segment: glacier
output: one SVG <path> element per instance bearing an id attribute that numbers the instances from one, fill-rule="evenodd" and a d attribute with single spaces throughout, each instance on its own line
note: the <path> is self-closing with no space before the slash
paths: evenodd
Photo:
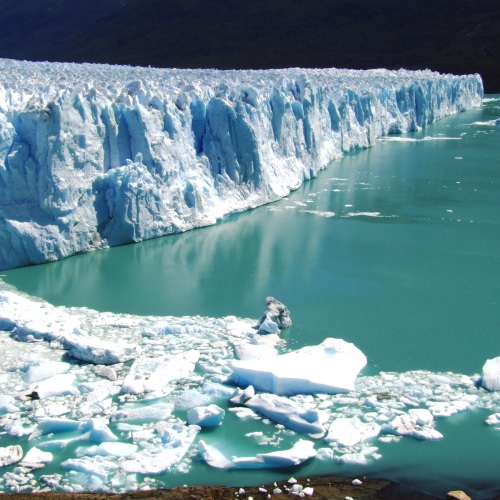
<path id="1" fill-rule="evenodd" d="M 381 136 L 420 129 L 436 120 L 481 104 L 484 89 L 479 75 L 453 76 L 425 70 L 413 71 L 317 69 L 245 70 L 231 71 L 140 68 L 121 66 L 17 61 L 0 58 L 0 270 L 57 260 L 79 253 L 134 242 L 212 224 L 228 214 L 249 209 L 280 199 L 335 159 L 352 149 L 370 147 Z"/>

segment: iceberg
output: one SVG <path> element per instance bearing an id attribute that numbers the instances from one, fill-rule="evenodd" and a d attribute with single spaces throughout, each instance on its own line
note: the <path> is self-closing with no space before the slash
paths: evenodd
<path id="1" fill-rule="evenodd" d="M 255 411 L 257 411 L 266 417 L 295 431 L 308 435 L 313 438 L 320 438 L 324 435 L 325 430 L 322 424 L 326 418 L 322 412 L 315 409 L 303 408 L 294 402 L 286 398 L 264 393 L 258 394 L 246 401 L 245 405 Z"/>
<path id="2" fill-rule="evenodd" d="M 384 135 L 420 129 L 435 120 L 481 104 L 484 89 L 479 75 L 454 76 L 430 71 L 384 70 L 294 69 L 247 71 L 189 70 L 144 68 L 104 65 L 31 62 L 0 59 L 0 269 L 52 261 L 82 252 L 139 241 L 211 224 L 228 214 L 246 210 L 282 198 L 336 158 L 353 149 L 369 147 Z"/>
<path id="3" fill-rule="evenodd" d="M 281 468 L 300 465 L 302 463 L 316 456 L 317 452 L 314 448 L 314 443 L 310 441 L 301 439 L 294 444 L 293 447 L 287 450 L 279 450 L 274 452 L 258 454 L 253 457 L 235 457 L 229 459 L 219 450 L 215 447 L 206 443 L 202 439 L 198 443 L 198 448 L 200 454 L 207 464 L 215 468 L 259 469 L 266 468 Z"/>
<path id="4" fill-rule="evenodd" d="M 367 363 L 366 356 L 354 345 L 341 339 L 327 338 L 320 344 L 316 346 L 308 346 L 292 352 L 264 359 L 234 360 L 231 365 L 233 371 L 231 378 L 238 384 L 246 386 L 251 385 L 259 390 L 279 395 L 349 392 L 355 389 L 354 383 L 360 371 Z"/>
<path id="5" fill-rule="evenodd" d="M 188 424 L 193 425 L 198 425 L 203 428 L 210 427 L 217 427 L 222 421 L 225 415 L 225 411 L 216 405 L 212 404 L 211 405 L 192 408 L 192 409 L 188 411 L 187 418 Z"/>
<path id="6" fill-rule="evenodd" d="M 487 360 L 483 367 L 483 371 L 481 381 L 481 386 L 491 391 L 496 391 L 500 390 L 500 356 L 492 359 Z"/>

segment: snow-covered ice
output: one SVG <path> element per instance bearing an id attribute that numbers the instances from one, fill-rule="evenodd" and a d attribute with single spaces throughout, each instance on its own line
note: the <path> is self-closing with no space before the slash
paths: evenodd
<path id="1" fill-rule="evenodd" d="M 142 240 L 212 224 L 225 215 L 278 200 L 315 175 L 332 160 L 357 147 L 371 147 L 381 136 L 420 129 L 440 118 L 481 104 L 483 89 L 479 75 L 455 76 L 426 71 L 388 70 L 291 69 L 256 71 L 184 70 L 98 65 L 31 62 L 0 59 L 0 269 L 56 260 L 78 253 Z"/>
<path id="2" fill-rule="evenodd" d="M 365 366 L 367 361 L 365 356 L 356 346 L 341 339 L 326 338 L 320 345 L 304 347 L 296 351 L 274 357 L 270 359 L 252 360 L 235 360 L 232 364 L 232 379 L 237 383 L 244 386 L 251 385 L 259 390 L 281 395 L 288 395 L 300 393 L 313 393 L 317 392 L 336 393 L 354 390 L 354 383 L 361 369 Z"/>
<path id="3" fill-rule="evenodd" d="M 290 449 L 258 454 L 253 457 L 234 457 L 230 459 L 225 456 L 222 452 L 213 446 L 209 445 L 201 439 L 198 444 L 200 454 L 207 463 L 213 467 L 218 468 L 260 469 L 261 468 L 278 468 L 296 466 L 316 456 L 316 452 L 312 441 L 304 440 L 298 440 Z"/>

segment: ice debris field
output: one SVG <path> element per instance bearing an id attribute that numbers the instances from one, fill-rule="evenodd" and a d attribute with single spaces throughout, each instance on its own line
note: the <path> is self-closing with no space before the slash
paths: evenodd
<path id="1" fill-rule="evenodd" d="M 428 71 L 387 70 L 291 69 L 256 71 L 184 70 L 81 64 L 37 63 L 0 59 L 0 270 L 50 261 L 80 253 L 142 240 L 211 224 L 228 214 L 253 208 L 283 197 L 347 151 L 371 146 L 382 136 L 421 129 L 435 120 L 480 105 L 484 92 L 480 75 L 453 76 Z"/>
<path id="2" fill-rule="evenodd" d="M 362 376 L 367 359 L 356 346 L 339 338 L 326 338 L 321 344 L 290 351 L 279 334 L 292 323 L 289 310 L 276 299 L 268 298 L 264 315 L 258 320 L 229 317 L 146 317 L 98 312 L 87 309 L 58 307 L 20 293 L 0 280 L 0 379 L 2 390 L 0 397 L 0 492 L 65 491 L 124 491 L 165 486 L 165 474 L 188 472 L 195 461 L 205 462 L 209 467 L 228 469 L 253 469 L 292 468 L 310 460 L 363 465 L 382 458 L 377 443 L 396 443 L 403 439 L 438 440 L 444 437 L 436 428 L 436 421 L 454 414 L 480 408 L 491 410 L 485 423 L 500 429 L 500 358 L 486 360 L 481 375 L 418 371 Z M 259 441 L 263 451 L 250 456 L 234 456 L 228 444 L 215 441 L 210 430 L 224 425 L 230 413 L 242 422 L 234 439 Z M 267 422 L 267 433 L 249 431 L 252 421 Z"/>

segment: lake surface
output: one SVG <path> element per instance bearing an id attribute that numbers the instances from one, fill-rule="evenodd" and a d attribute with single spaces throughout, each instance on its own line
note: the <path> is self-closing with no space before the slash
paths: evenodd
<path id="1" fill-rule="evenodd" d="M 294 325 L 283 333 L 290 349 L 318 343 L 327 337 L 340 337 L 358 346 L 369 359 L 363 375 L 387 371 L 429 370 L 435 372 L 449 371 L 471 375 L 480 373 L 485 360 L 500 355 L 500 130 L 492 121 L 500 116 L 500 96 L 487 96 L 483 108 L 445 119 L 423 131 L 379 141 L 374 148 L 352 153 L 333 164 L 282 201 L 227 218 L 214 226 L 136 244 L 78 256 L 57 263 L 6 271 L 3 279 L 23 291 L 56 305 L 83 306 L 98 310 L 147 315 L 199 315 L 215 317 L 231 315 L 258 319 L 265 308 L 265 298 L 271 295 L 288 305 Z M 382 459 L 365 467 L 315 463 L 304 466 L 293 475 L 325 473 L 379 476 L 416 484 L 425 479 L 427 491 L 435 492 L 446 486 L 476 489 L 487 497 L 491 491 L 500 492 L 500 432 L 483 424 L 488 412 L 478 411 L 445 419 L 436 428 L 446 436 L 439 442 L 406 441 L 381 448 Z M 190 473 L 169 479 L 168 484 L 205 483 L 249 484 L 256 473 L 215 471 L 195 462 Z M 238 424 L 235 417 L 217 431 L 230 439 Z M 264 482 L 277 473 L 258 473 Z"/>

